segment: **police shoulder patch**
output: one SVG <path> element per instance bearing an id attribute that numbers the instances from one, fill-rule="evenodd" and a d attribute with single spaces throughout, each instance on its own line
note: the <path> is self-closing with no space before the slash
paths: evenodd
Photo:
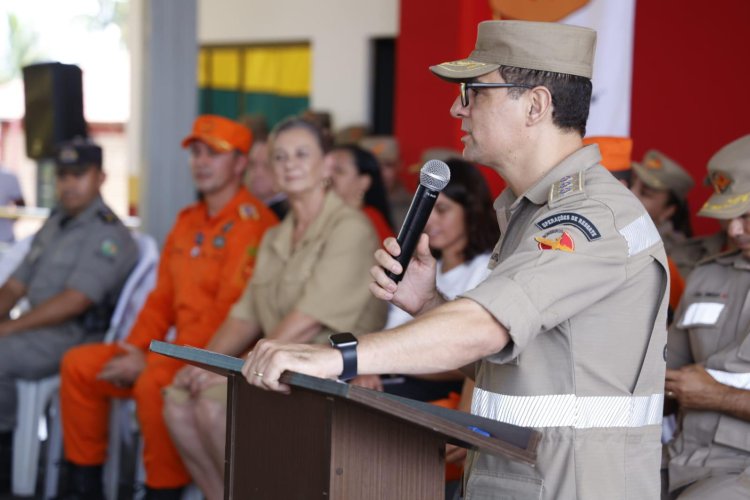
<path id="1" fill-rule="evenodd" d="M 562 204 L 563 201 L 573 200 L 585 196 L 584 187 L 584 173 L 581 171 L 571 175 L 565 176 L 551 186 L 548 198 L 548 206 L 553 207 Z"/>
<path id="2" fill-rule="evenodd" d="M 581 231 L 588 241 L 596 240 L 601 238 L 601 234 L 595 224 L 586 217 L 580 214 L 572 212 L 563 212 L 551 215 L 535 223 L 536 227 L 542 230 L 546 230 L 560 225 L 573 227 Z"/>
<path id="3" fill-rule="evenodd" d="M 107 209 L 99 209 L 98 214 L 99 218 L 107 224 L 112 224 L 117 221 L 117 217 L 114 213 Z"/>

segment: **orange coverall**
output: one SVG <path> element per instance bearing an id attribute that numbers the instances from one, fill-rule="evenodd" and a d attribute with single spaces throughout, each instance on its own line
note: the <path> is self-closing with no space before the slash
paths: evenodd
<path id="1" fill-rule="evenodd" d="M 162 251 L 156 286 L 147 299 L 126 341 L 146 351 L 152 339 L 163 340 L 172 326 L 176 329 L 175 344 L 204 347 L 211 338 L 242 291 L 253 270 L 256 253 L 265 230 L 278 222 L 276 216 L 243 187 L 218 214 L 209 219 L 205 204 L 197 203 L 181 211 Z M 137 416 L 144 441 L 144 462 L 147 486 L 154 488 L 174 488 L 189 484 L 190 477 L 172 443 L 162 417 L 162 389 L 169 384 L 183 363 L 173 359 L 146 352 L 146 366 L 132 388 L 122 388 L 96 378 L 105 364 L 123 350 L 116 345 L 99 343 L 81 346 L 68 351 L 62 362 L 60 395 L 65 454 L 66 459 L 77 465 L 98 465 L 106 462 L 110 398 L 134 398 L 137 406 Z"/>

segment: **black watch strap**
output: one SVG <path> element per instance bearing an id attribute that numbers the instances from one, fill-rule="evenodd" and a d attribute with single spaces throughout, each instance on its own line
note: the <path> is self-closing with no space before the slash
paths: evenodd
<path id="1" fill-rule="evenodd" d="M 349 380 L 357 376 L 357 346 L 358 342 L 352 333 L 338 333 L 329 336 L 330 343 L 334 348 L 338 349 L 342 356 L 343 360 L 343 372 L 338 376 L 339 380 Z"/>

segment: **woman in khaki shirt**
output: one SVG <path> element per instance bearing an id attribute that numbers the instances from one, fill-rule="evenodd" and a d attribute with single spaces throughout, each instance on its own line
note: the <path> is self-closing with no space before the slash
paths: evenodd
<path id="1" fill-rule="evenodd" d="M 330 333 L 345 331 L 359 333 L 381 329 L 386 320 L 386 304 L 372 297 L 368 288 L 373 254 L 379 243 L 369 220 L 359 211 L 349 207 L 329 190 L 330 172 L 324 156 L 328 148 L 321 130 L 311 122 L 298 118 L 291 118 L 278 125 L 272 134 L 270 157 L 276 181 L 289 200 L 290 212 L 280 224 L 266 232 L 260 247 L 254 273 L 243 294 L 206 349 L 235 356 L 249 349 L 261 335 L 291 342 L 325 342 Z M 175 378 L 165 400 L 165 419 L 175 444 L 186 466 L 208 500 L 223 498 L 223 482 L 226 405 L 226 379 L 194 367 L 185 367 Z"/>

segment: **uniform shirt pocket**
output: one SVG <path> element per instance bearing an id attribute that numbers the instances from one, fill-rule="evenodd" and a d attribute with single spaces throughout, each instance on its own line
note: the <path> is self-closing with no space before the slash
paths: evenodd
<path id="1" fill-rule="evenodd" d="M 748 423 L 728 415 L 720 415 L 714 438 L 714 442 L 728 447 L 741 450 L 745 452 L 750 452 L 750 432 L 748 432 Z"/>
<path id="2" fill-rule="evenodd" d="M 467 487 L 466 500 L 521 500 L 542 499 L 543 480 L 537 478 L 505 473 L 489 474 L 475 470 L 471 472 Z"/>

